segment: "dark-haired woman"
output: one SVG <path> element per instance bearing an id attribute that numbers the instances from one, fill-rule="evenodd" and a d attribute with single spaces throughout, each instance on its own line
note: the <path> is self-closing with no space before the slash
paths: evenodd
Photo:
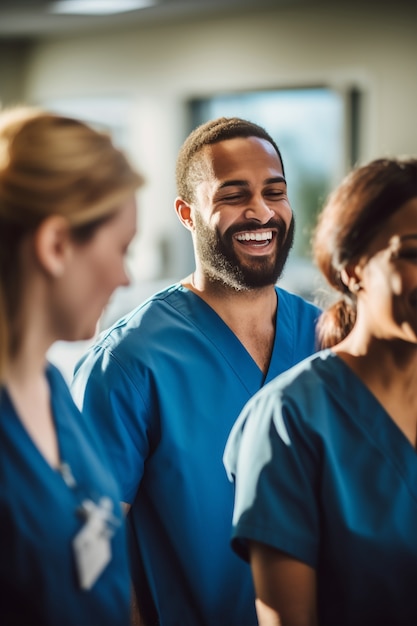
<path id="1" fill-rule="evenodd" d="M 417 181 L 417 159 L 378 159 L 351 172 L 331 196 L 319 219 L 314 240 L 314 257 L 324 276 L 341 297 L 321 316 L 322 351 L 271 382 L 248 403 L 230 435 L 225 454 L 226 469 L 236 482 L 233 546 L 237 553 L 250 561 L 256 590 L 258 616 L 260 625 L 301 626 L 410 626 L 417 624 Z"/>

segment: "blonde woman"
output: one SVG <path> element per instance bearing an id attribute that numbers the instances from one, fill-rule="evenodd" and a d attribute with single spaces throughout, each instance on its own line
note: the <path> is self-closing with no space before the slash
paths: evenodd
<path id="1" fill-rule="evenodd" d="M 78 121 L 30 108 L 19 107 L 0 113 L 0 555 L 0 623 L 28 625 L 115 626 L 129 624 L 129 576 L 119 492 L 95 435 L 86 428 L 59 371 L 45 359 L 47 350 L 55 340 L 83 340 L 93 336 L 100 313 L 115 288 L 129 283 L 124 264 L 125 253 L 136 231 L 135 191 L 143 181 L 107 136 Z"/>

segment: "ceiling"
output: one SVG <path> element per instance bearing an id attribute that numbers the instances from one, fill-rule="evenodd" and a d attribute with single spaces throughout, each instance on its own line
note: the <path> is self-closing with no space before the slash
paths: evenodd
<path id="1" fill-rule="evenodd" d="M 0 0 L 0 39 L 34 38 L 96 31 L 135 23 L 178 20 L 196 16 L 202 17 L 211 13 L 237 11 L 241 12 L 253 8 L 259 8 L 298 3 L 303 0 L 154 0 L 155 4 L 146 8 L 130 11 L 125 13 L 101 16 L 59 15 L 49 12 L 54 0 Z M 119 0 L 114 0 L 116 5 Z"/>

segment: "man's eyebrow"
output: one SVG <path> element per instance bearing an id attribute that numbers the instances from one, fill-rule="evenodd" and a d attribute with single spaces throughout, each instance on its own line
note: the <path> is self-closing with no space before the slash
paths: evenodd
<path id="1" fill-rule="evenodd" d="M 412 239 L 417 239 L 417 233 L 409 233 L 411 234 L 402 235 L 399 237 L 401 242 L 402 241 Z"/>
<path id="2" fill-rule="evenodd" d="M 248 181 L 236 179 L 238 180 L 227 180 L 220 184 L 218 188 L 220 190 L 232 186 L 245 187 L 249 187 Z M 286 184 L 286 179 L 282 176 L 276 176 L 266 179 L 263 183 L 264 185 L 280 183 Z"/>
<path id="3" fill-rule="evenodd" d="M 283 183 L 286 184 L 286 178 L 285 180 L 284 176 L 275 176 L 277 177 L 272 177 L 270 178 L 265 180 L 264 183 L 265 184 Z"/>

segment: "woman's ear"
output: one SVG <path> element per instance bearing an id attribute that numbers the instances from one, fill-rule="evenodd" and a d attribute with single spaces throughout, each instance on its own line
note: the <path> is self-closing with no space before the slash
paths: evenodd
<path id="1" fill-rule="evenodd" d="M 362 266 L 359 264 L 351 264 L 342 269 L 340 273 L 341 280 L 351 293 L 356 293 L 362 289 Z"/>
<path id="2" fill-rule="evenodd" d="M 177 197 L 175 201 L 175 209 L 179 219 L 184 226 L 189 230 L 192 231 L 194 230 L 194 226 L 192 218 L 192 210 L 189 204 L 179 197 Z"/>
<path id="3" fill-rule="evenodd" d="M 64 273 L 67 261 L 72 245 L 71 235 L 69 223 L 63 216 L 54 215 L 45 219 L 38 228 L 35 234 L 34 240 L 35 254 L 43 270 L 51 276 L 56 278 L 60 277 Z"/>

